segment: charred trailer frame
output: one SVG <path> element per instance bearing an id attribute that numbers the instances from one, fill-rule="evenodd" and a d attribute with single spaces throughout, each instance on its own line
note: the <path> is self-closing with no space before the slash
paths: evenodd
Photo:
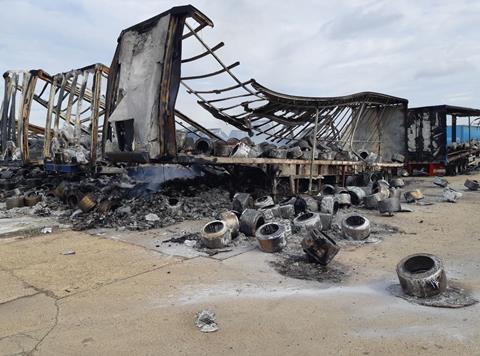
<path id="1" fill-rule="evenodd" d="M 101 134 L 99 130 L 99 122 L 104 113 L 105 105 L 105 98 L 102 92 L 102 83 L 107 79 L 109 68 L 101 64 L 94 64 L 85 67 L 54 75 L 49 74 L 42 70 L 18 71 L 8 71 L 4 74 L 5 86 L 5 93 L 0 115 L 0 151 L 4 164 L 33 164 L 52 163 L 55 159 L 55 154 L 62 155 L 67 149 L 74 150 L 79 148 L 81 137 L 89 142 L 84 142 L 88 147 L 87 159 L 89 164 L 94 165 L 99 151 L 98 138 Z M 32 157 L 30 147 L 35 140 L 41 142 L 41 149 L 36 152 L 36 156 Z M 32 106 L 35 102 L 43 112 L 36 111 L 32 114 Z M 31 123 L 33 115 L 44 122 L 36 124 Z M 59 126 L 63 122 L 63 129 Z"/>
<path id="2" fill-rule="evenodd" d="M 471 157 L 479 152 L 478 147 L 469 142 L 468 144 L 458 145 L 454 144 L 449 146 L 447 143 L 447 133 L 448 121 L 451 120 L 453 142 L 455 144 L 457 120 L 459 118 L 468 118 L 468 126 L 470 131 L 472 118 L 480 116 L 480 109 L 462 107 L 446 105 L 440 105 L 436 106 L 432 106 L 413 108 L 408 110 L 406 129 L 407 165 L 410 172 L 421 169 L 430 175 L 447 174 L 456 174 L 466 170 Z"/>
<path id="3" fill-rule="evenodd" d="M 182 57 L 182 39 L 189 35 L 183 35 L 186 18 L 193 18 L 199 26 L 191 31 L 196 33 L 206 26 L 213 26 L 212 21 L 192 5 L 176 7 L 122 31 L 119 37 L 116 51 L 110 67 L 110 75 L 108 79 L 105 122 L 103 132 L 102 152 L 112 161 L 125 161 L 140 163 L 166 161 L 176 157 L 177 152 L 175 122 L 175 104 L 179 88 Z"/>

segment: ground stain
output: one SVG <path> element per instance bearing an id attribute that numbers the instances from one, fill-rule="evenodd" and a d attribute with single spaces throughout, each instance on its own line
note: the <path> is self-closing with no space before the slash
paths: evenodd
<path id="1" fill-rule="evenodd" d="M 445 308 L 460 308 L 470 306 L 479 302 L 467 293 L 464 289 L 453 286 L 449 286 L 446 291 L 436 296 L 425 298 L 419 298 L 412 296 L 406 295 L 399 284 L 393 284 L 386 289 L 395 296 L 406 300 L 411 303 L 426 306 Z"/>

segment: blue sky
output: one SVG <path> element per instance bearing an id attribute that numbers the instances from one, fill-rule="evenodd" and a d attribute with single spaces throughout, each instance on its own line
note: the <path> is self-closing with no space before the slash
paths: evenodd
<path id="1" fill-rule="evenodd" d="M 203 31 L 203 38 L 212 45 L 224 40 L 226 45 L 219 53 L 225 62 L 232 63 L 238 60 L 242 63 L 236 73 L 243 79 L 255 78 L 261 83 L 277 91 L 308 96 L 333 96 L 368 90 L 381 92 L 407 98 L 412 106 L 434 105 L 443 103 L 480 108 L 480 2 L 475 0 L 443 1 L 359 1 L 325 1 L 303 0 L 292 1 L 256 0 L 205 0 L 190 2 L 213 20 L 215 27 Z M 110 64 L 116 45 L 116 40 L 121 30 L 176 5 L 187 4 L 176 1 L 124 0 L 0 0 L 0 70 L 41 68 L 52 74 L 97 62 Z M 178 102 L 185 111 L 209 127 L 217 125 L 201 108 L 196 106 L 194 98 L 182 94 Z M 199 68 L 189 67 L 188 72 L 202 72 Z M 195 53 L 195 46 L 184 51 Z"/>

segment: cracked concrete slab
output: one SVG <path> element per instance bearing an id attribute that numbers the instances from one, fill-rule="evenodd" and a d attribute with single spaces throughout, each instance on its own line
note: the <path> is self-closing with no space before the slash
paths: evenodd
<path id="1" fill-rule="evenodd" d="M 39 349 L 40 353 L 54 349 L 60 353 L 74 353 L 82 350 L 101 354 L 113 349 L 126 354 L 148 354 L 153 346 L 160 354 L 171 354 L 180 344 L 168 346 L 168 338 L 186 337 L 201 340 L 193 323 L 193 315 L 211 296 L 216 304 L 219 298 L 229 297 L 233 302 L 243 288 L 254 290 L 265 282 L 265 293 L 276 285 L 283 277 L 275 275 L 273 282 L 271 276 L 256 274 L 244 273 L 242 269 L 225 266 L 222 262 L 208 258 L 198 257 L 172 265 L 94 290 L 72 296 L 58 301 L 62 311 L 58 326 L 42 344 Z M 131 338 L 129 332 L 121 326 L 142 330 L 140 335 Z M 71 344 L 66 344 L 63 340 L 72 340 Z M 299 284 L 293 280 L 291 286 Z M 113 339 L 117 340 L 114 345 L 110 342 Z M 143 329 L 147 323 L 150 327 Z"/>
<path id="2" fill-rule="evenodd" d="M 56 323 L 57 309 L 55 299 L 42 293 L 37 294 L 22 298 L 17 299 L 4 304 L 0 305 L 0 354 L 5 355 L 32 351 L 39 342 L 49 333 Z"/>
<path id="3" fill-rule="evenodd" d="M 178 258 L 167 256 L 139 247 L 129 245 L 121 242 L 96 238 L 84 233 L 70 231 L 66 233 L 58 233 L 14 241 L 13 243 L 3 244 L 0 250 L 0 268 L 6 270 L 35 288 L 47 291 L 58 297 L 64 297 L 75 293 L 93 288 L 173 263 L 178 262 Z M 64 255 L 68 251 L 75 251 L 74 255 Z"/>
<path id="4" fill-rule="evenodd" d="M 185 258 L 192 258 L 200 256 L 207 256 L 207 254 L 198 251 L 182 244 L 170 243 L 164 243 L 162 242 L 174 236 L 178 236 L 184 233 L 188 233 L 196 231 L 195 225 L 193 221 L 189 221 L 187 225 L 177 224 L 177 225 L 186 227 L 184 229 L 180 230 L 174 227 L 170 227 L 145 231 L 120 231 L 112 229 L 100 229 L 90 230 L 89 233 L 96 236 L 99 236 L 118 241 L 121 241 L 130 244 L 143 247 L 150 250 L 159 252 L 167 255 Z"/>
<path id="5" fill-rule="evenodd" d="M 275 355 L 310 354 L 322 343 L 322 352 L 329 354 L 384 354 L 403 349 L 408 354 L 425 354 L 427 350 L 467 353 L 475 348 L 475 342 L 479 341 L 476 331 L 476 319 L 468 308 L 454 313 L 447 311 L 436 311 L 407 304 L 388 294 L 383 283 L 345 285 L 326 287 L 320 283 L 285 278 L 269 270 L 266 261 L 261 261 L 262 254 L 248 253 L 225 262 L 199 257 L 60 300 L 61 312 L 57 326 L 38 348 L 39 355 L 55 352 L 62 354 L 90 353 L 159 354 L 171 355 L 182 354 L 248 355 L 255 354 Z M 199 332 L 194 323 L 195 313 L 206 308 L 216 311 L 220 331 L 207 335 Z M 242 268 L 243 264 L 255 262 L 258 268 Z M 432 339 L 432 335 L 441 335 L 441 338 Z"/>
<path id="6" fill-rule="evenodd" d="M 0 286 L 3 286 L 0 289 L 0 304 L 2 304 L 12 300 L 30 295 L 37 293 L 35 289 L 27 285 L 27 284 L 15 277 L 9 272 L 0 270 Z"/>

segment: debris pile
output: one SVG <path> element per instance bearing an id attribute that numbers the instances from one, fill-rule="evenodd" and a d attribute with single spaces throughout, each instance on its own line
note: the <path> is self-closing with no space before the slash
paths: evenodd
<path id="1" fill-rule="evenodd" d="M 196 219 L 215 216 L 219 211 L 224 211 L 231 202 L 226 183 L 219 177 L 199 177 L 186 184 L 181 180 L 173 180 L 159 186 L 146 183 L 138 183 L 126 174 L 110 176 L 76 175 L 72 176 L 50 175 L 38 169 L 28 171 L 21 168 L 10 168 L 2 171 L 0 177 L 9 177 L 0 179 L 1 197 L 5 202 L 7 213 L 12 209 L 11 214 L 15 212 L 41 216 L 59 216 L 61 222 L 72 225 L 74 229 L 81 230 L 98 227 L 123 228 L 137 230 L 166 226 L 188 219 Z"/>

